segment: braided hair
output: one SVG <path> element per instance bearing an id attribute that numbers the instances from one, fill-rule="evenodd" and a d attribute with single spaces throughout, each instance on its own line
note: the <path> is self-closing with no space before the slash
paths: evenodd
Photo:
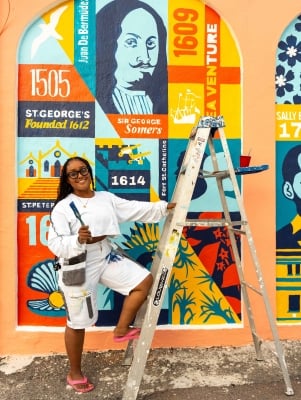
<path id="1" fill-rule="evenodd" d="M 68 159 L 67 159 L 62 168 L 59 185 L 58 188 L 57 197 L 56 199 L 53 207 L 60 201 L 67 197 L 69 194 L 73 192 L 73 190 L 72 186 L 68 183 L 67 167 L 70 161 L 77 160 L 83 162 L 86 166 L 89 172 L 91 177 L 92 189 L 95 190 L 95 186 L 94 182 L 92 169 L 88 161 L 85 159 L 79 156 L 75 156 Z"/>

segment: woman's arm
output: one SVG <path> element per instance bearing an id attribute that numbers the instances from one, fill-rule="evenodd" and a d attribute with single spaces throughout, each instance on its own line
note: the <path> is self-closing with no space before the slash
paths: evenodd
<path id="1" fill-rule="evenodd" d="M 149 202 L 130 200 L 123 199 L 115 195 L 111 194 L 113 204 L 116 214 L 119 223 L 129 221 L 139 221 L 145 223 L 154 223 L 158 222 L 167 215 L 169 210 L 175 207 L 175 203 L 168 203 L 165 201 Z"/>
<path id="2" fill-rule="evenodd" d="M 48 235 L 48 247 L 52 253 L 56 255 L 57 257 L 68 258 L 75 256 L 79 254 L 85 250 L 85 244 L 80 244 L 78 240 L 78 231 L 81 225 L 75 219 L 73 224 L 71 225 L 67 218 L 65 213 L 56 206 L 51 213 L 50 224 Z"/>

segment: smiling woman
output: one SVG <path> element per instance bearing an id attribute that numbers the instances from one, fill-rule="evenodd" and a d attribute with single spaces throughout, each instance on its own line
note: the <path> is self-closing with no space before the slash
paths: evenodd
<path id="1" fill-rule="evenodd" d="M 125 297 L 119 319 L 114 330 L 114 342 L 122 342 L 139 337 L 140 329 L 130 327 L 138 310 L 146 298 L 153 281 L 151 273 L 144 267 L 114 250 L 108 237 L 120 234 L 119 223 L 128 221 L 157 222 L 168 214 L 168 209 L 174 208 L 175 204 L 162 201 L 152 203 L 125 200 L 108 192 L 95 192 L 91 166 L 86 159 L 79 157 L 74 157 L 67 160 L 63 166 L 59 185 L 58 196 L 51 214 L 51 223 L 48 239 L 48 247 L 59 259 L 61 267 L 58 272 L 58 284 L 63 294 L 68 317 L 65 333 L 66 350 L 70 361 L 70 370 L 67 376 L 67 382 L 76 392 L 84 392 L 93 390 L 94 386 L 81 372 L 81 359 L 84 341 L 85 329 L 95 324 L 98 318 L 97 295 L 97 287 L 100 283 L 121 294 Z M 82 280 L 75 281 L 78 277 Z"/>

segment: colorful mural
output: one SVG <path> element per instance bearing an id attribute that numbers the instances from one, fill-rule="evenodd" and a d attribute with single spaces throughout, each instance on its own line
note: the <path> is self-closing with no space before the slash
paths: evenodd
<path id="1" fill-rule="evenodd" d="M 53 257 L 47 247 L 47 233 L 49 225 L 49 214 L 55 198 L 61 167 L 69 156 L 78 155 L 88 159 L 94 171 L 97 190 L 107 190 L 127 199 L 148 200 L 170 200 L 191 130 L 203 115 L 224 116 L 228 141 L 234 164 L 238 164 L 241 144 L 241 82 L 240 59 L 236 44 L 229 28 L 216 12 L 198 0 L 172 0 L 127 0 L 69 0 L 61 3 L 36 19 L 25 31 L 19 46 L 18 119 L 18 273 L 19 301 L 18 324 L 25 325 L 61 326 L 65 323 L 64 302 L 57 286 Z M 158 324 L 216 325 L 241 323 L 241 307 L 240 286 L 226 228 L 185 228 L 184 230 Z M 122 235 L 115 241 L 149 269 L 163 225 L 134 223 L 122 225 Z M 220 217 L 222 208 L 214 185 L 200 177 L 193 196 L 190 212 L 192 218 Z M 98 296 L 99 318 L 97 326 L 115 325 L 123 298 L 100 285 Z M 225 179 L 225 187 L 231 213 L 237 213 L 237 206 L 231 185 Z M 213 163 L 207 154 L 203 161 L 203 168 L 210 171 Z M 220 150 L 217 156 L 222 160 L 224 155 Z"/>
<path id="2" fill-rule="evenodd" d="M 276 95 L 276 162 L 276 203 L 277 207 L 276 222 L 277 227 L 276 238 L 276 283 L 277 305 L 277 322 L 282 323 L 300 323 L 301 317 L 300 301 L 301 297 L 301 273 L 300 269 L 301 261 L 300 235 L 301 225 L 301 188 L 300 184 L 301 168 L 301 149 L 300 140 L 301 114 L 300 110 L 301 98 L 300 94 L 301 80 L 300 70 L 301 64 L 301 16 L 297 16 L 287 27 L 279 40 L 276 61 L 276 79 L 275 83 Z"/>

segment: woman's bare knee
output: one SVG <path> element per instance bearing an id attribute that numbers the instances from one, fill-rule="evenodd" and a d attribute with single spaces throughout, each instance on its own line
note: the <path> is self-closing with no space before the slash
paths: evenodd
<path id="1" fill-rule="evenodd" d="M 152 274 L 149 274 L 142 282 L 133 289 L 133 291 L 141 291 L 145 293 L 147 295 L 153 283 L 153 278 Z"/>
<path id="2" fill-rule="evenodd" d="M 149 274 L 144 280 L 143 282 L 142 280 L 142 283 L 145 287 L 147 291 L 147 293 L 150 289 L 153 283 L 153 278 L 152 274 Z"/>

